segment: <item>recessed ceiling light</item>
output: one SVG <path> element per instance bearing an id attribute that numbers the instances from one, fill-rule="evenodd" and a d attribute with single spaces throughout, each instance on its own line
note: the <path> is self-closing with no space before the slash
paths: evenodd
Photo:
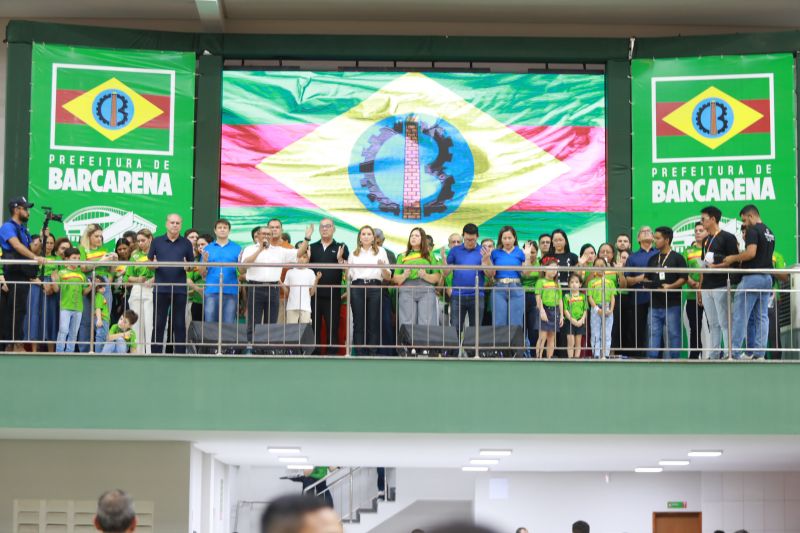
<path id="1" fill-rule="evenodd" d="M 637 473 L 661 473 L 664 469 L 660 467 L 638 467 L 633 470 Z"/>
<path id="2" fill-rule="evenodd" d="M 293 454 L 300 453 L 301 449 L 298 447 L 269 447 L 268 449 L 269 453 L 278 454 Z"/>
<path id="3" fill-rule="evenodd" d="M 499 460 L 497 459 L 471 459 L 469 464 L 476 465 L 495 465 L 499 464 Z"/>
<path id="4" fill-rule="evenodd" d="M 295 457 L 280 457 L 279 456 L 278 461 L 282 463 L 296 463 L 294 464 L 303 463 L 307 463 L 309 458 L 305 457 L 293 456 Z"/>
<path id="5" fill-rule="evenodd" d="M 462 471 L 467 472 L 485 472 L 489 470 L 488 467 L 484 466 L 464 466 L 463 468 L 462 466 Z"/>
<path id="6" fill-rule="evenodd" d="M 690 464 L 690 461 L 686 460 L 663 460 L 659 461 L 659 466 L 686 466 Z"/>
<path id="7" fill-rule="evenodd" d="M 289 464 L 288 466 L 287 464 L 287 469 L 294 470 L 303 470 L 314 469 L 313 465 L 305 464 Z"/>
<path id="8" fill-rule="evenodd" d="M 724 453 L 720 450 L 693 450 L 688 453 L 688 457 L 719 457 Z"/>
<path id="9" fill-rule="evenodd" d="M 512 450 L 508 449 L 480 449 L 480 456 L 503 457 L 509 456 L 512 454 Z"/>

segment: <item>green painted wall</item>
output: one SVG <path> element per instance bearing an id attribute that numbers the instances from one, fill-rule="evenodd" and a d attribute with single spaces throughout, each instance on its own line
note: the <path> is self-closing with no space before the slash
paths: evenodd
<path id="1" fill-rule="evenodd" d="M 796 409 L 800 365 L 789 363 L 750 363 L 644 362 L 441 360 L 290 359 L 7 355 L 0 357 L 0 428 L 139 429 L 467 433 L 718 434 L 800 434 L 800 409 Z"/>

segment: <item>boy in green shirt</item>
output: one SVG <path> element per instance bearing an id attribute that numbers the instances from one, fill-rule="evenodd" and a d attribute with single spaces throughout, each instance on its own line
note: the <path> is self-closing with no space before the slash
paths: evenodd
<path id="1" fill-rule="evenodd" d="M 594 358 L 607 358 L 610 354 L 614 317 L 615 297 L 617 293 L 616 284 L 600 272 L 593 272 L 587 280 L 587 295 L 591 309 L 590 313 L 591 341 Z M 604 258 L 597 258 L 593 266 L 604 268 L 608 266 Z"/>
<path id="2" fill-rule="evenodd" d="M 101 352 L 105 344 L 109 331 L 110 313 L 108 303 L 105 296 L 107 281 L 105 277 L 96 277 L 94 281 L 95 288 L 94 303 L 94 318 L 95 322 L 94 343 L 94 352 Z"/>
<path id="3" fill-rule="evenodd" d="M 122 315 L 116 324 L 110 328 L 107 340 L 102 349 L 102 353 L 122 354 L 135 352 L 137 346 L 136 333 L 131 328 L 137 322 L 138 316 L 133 310 L 127 309 Z"/>
<path id="4" fill-rule="evenodd" d="M 52 273 L 56 292 L 60 292 L 59 328 L 56 347 L 56 352 L 75 352 L 75 343 L 77 339 L 83 310 L 83 296 L 91 293 L 91 287 L 87 281 L 86 276 L 78 266 L 70 265 L 61 270 L 57 270 Z M 66 250 L 64 256 L 65 260 L 78 261 L 81 257 L 80 252 L 77 248 L 71 247 Z"/>
<path id="5" fill-rule="evenodd" d="M 537 306 L 540 316 L 540 332 L 536 348 L 536 357 L 541 359 L 543 350 L 546 347 L 546 354 L 548 359 L 552 358 L 555 348 L 556 333 L 564 325 L 562 292 L 557 277 L 556 258 L 548 257 L 542 260 L 545 275 L 536 282 L 535 289 Z"/>

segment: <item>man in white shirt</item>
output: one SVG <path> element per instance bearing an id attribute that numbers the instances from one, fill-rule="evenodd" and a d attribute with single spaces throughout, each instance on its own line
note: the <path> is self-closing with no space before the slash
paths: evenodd
<path id="1" fill-rule="evenodd" d="M 274 243 L 279 243 L 282 226 L 277 220 L 277 236 L 272 232 L 270 227 L 261 227 L 254 235 L 255 243 L 245 248 L 241 255 L 240 261 L 245 274 L 248 296 L 247 329 L 251 340 L 254 324 L 271 323 L 277 323 L 280 298 L 280 282 L 282 267 L 278 266 L 258 266 L 262 264 L 296 263 L 298 256 L 306 254 L 309 242 L 314 229 L 313 225 L 309 225 L 306 232 L 304 241 L 298 249 L 286 248 Z"/>

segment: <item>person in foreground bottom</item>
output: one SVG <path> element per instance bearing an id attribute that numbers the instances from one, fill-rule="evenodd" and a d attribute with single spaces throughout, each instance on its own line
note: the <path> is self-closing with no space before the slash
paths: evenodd
<path id="1" fill-rule="evenodd" d="M 261 533 L 344 533 L 340 517 L 323 499 L 306 495 L 287 495 L 274 500 L 267 508 L 261 518 Z"/>

